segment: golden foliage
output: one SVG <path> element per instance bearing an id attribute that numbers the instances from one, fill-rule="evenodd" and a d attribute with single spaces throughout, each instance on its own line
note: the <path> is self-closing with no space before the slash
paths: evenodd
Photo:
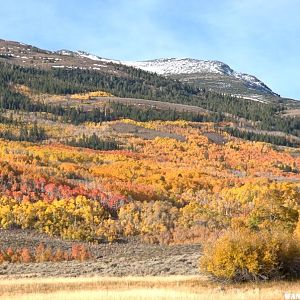
<path id="1" fill-rule="evenodd" d="M 120 208 L 119 215 L 119 220 L 120 224 L 123 229 L 125 235 L 129 236 L 138 235 L 138 234 L 142 235 L 145 241 L 152 243 L 169 243 L 172 239 L 172 232 L 174 228 L 176 219 L 178 218 L 178 208 L 173 207 L 171 203 L 162 201 L 157 201 L 153 202 L 141 202 L 131 203 L 124 206 Z"/>
<path id="2" fill-rule="evenodd" d="M 207 244 L 204 250 L 204 254 L 200 260 L 200 265 L 201 269 L 218 277 L 224 279 L 238 281 L 277 278 L 283 275 L 292 274 L 295 272 L 299 274 L 299 263 L 297 260 L 300 254 L 300 245 L 293 238 L 291 234 L 265 231 L 254 232 L 248 229 L 239 229 L 227 232 L 215 241 Z"/>
<path id="3" fill-rule="evenodd" d="M 290 151 L 277 149 L 268 144 L 242 141 L 217 131 L 211 123 L 193 123 L 184 121 L 166 122 L 160 121 L 146 122 L 124 121 L 76 125 L 50 123 L 46 125 L 51 137 L 68 138 L 87 132 L 91 135 L 94 131 L 120 140 L 124 146 L 124 150 L 100 151 L 62 145 L 51 139 L 43 144 L 38 144 L 0 140 L 0 228 L 9 228 L 17 224 L 23 228 L 34 228 L 40 231 L 66 238 L 93 241 L 114 241 L 123 236 L 139 235 L 149 242 L 160 243 L 167 243 L 204 240 L 206 236 L 227 228 L 237 229 L 241 227 L 259 230 L 280 227 L 292 232 L 295 228 L 299 215 L 299 203 L 300 157 L 297 150 Z M 136 136 L 134 129 L 127 133 L 122 126 L 127 123 L 151 130 L 151 136 Z M 226 142 L 217 144 L 206 136 L 207 132 L 218 138 L 226 138 Z"/>
<path id="4" fill-rule="evenodd" d="M 95 92 L 90 92 L 78 94 L 73 94 L 69 97 L 71 97 L 71 99 L 88 100 L 94 97 L 112 97 L 114 96 L 110 93 L 103 91 L 93 91 Z"/>

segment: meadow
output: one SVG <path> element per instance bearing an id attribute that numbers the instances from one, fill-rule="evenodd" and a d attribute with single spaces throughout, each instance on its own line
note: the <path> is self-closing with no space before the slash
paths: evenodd
<path id="1" fill-rule="evenodd" d="M 1 280 L 0 287 L 0 295 L 1 299 L 12 300 L 18 299 L 25 300 L 45 300 L 56 299 L 60 300 L 75 299 L 102 299 L 113 300 L 118 299 L 125 300 L 129 299 L 138 300 L 152 300 L 156 299 L 163 300 L 171 299 L 182 300 L 211 299 L 234 300 L 240 299 L 255 300 L 283 300 L 285 293 L 299 293 L 300 287 L 300 282 L 281 282 L 283 281 L 254 284 L 241 284 L 235 285 L 229 284 L 213 283 L 205 278 L 198 276 L 169 276 L 167 277 L 123 277 L 125 278 L 112 277 L 72 278 L 59 278 L 29 279 Z"/>

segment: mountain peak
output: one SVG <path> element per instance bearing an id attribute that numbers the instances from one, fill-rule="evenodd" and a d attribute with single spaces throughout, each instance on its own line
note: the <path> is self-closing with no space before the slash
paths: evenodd
<path id="1" fill-rule="evenodd" d="M 237 72 L 228 65 L 220 61 L 214 60 L 203 60 L 188 58 L 160 58 L 160 59 L 132 62 L 134 61 L 122 61 L 123 64 L 134 67 L 142 69 L 146 71 L 153 72 L 164 76 L 193 75 L 205 76 L 214 75 L 226 76 L 242 81 L 244 85 L 252 89 L 265 93 L 272 95 L 277 95 L 265 84 L 256 77 L 252 75 Z"/>
<path id="2" fill-rule="evenodd" d="M 204 73 L 204 72 L 220 74 L 228 73 L 228 75 L 232 75 L 233 71 L 229 66 L 219 61 L 207 60 L 203 60 L 188 58 L 160 58 L 158 59 L 150 60 L 133 62 L 127 61 L 123 61 L 122 63 L 143 69 L 147 71 L 154 72 L 158 74 L 165 75 L 183 74 L 200 73 Z"/>

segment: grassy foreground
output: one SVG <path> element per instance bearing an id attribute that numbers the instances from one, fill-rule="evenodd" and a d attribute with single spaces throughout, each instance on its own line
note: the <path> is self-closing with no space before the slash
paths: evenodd
<path id="1" fill-rule="evenodd" d="M 115 277 L 72 278 L 48 278 L 6 279 L 0 280 L 0 299 L 15 300 L 29 300 L 27 299 L 39 300 L 58 299 L 56 300 L 79 299 L 106 299 L 110 300 L 117 299 L 128 300 L 126 299 L 141 300 L 184 299 L 188 300 L 201 299 L 229 299 L 233 300 L 238 299 L 264 299 L 268 300 L 285 299 L 284 293 L 300 293 L 300 281 L 294 282 L 272 282 L 256 284 L 224 285 L 217 283 L 212 283 L 205 279 L 198 276 L 170 276 L 168 277 L 128 277 L 120 278 Z"/>

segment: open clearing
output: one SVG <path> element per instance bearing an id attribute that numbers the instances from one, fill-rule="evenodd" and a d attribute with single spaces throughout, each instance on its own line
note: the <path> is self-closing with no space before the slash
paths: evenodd
<path id="1" fill-rule="evenodd" d="M 121 278 L 115 277 L 111 278 L 107 277 L 79 278 L 54 278 L 34 279 L 2 280 L 0 283 L 0 295 L 1 299 L 14 300 L 26 300 L 30 299 L 49 300 L 55 299 L 59 300 L 76 299 L 106 299 L 110 300 L 117 299 L 149 300 L 176 299 L 196 300 L 197 299 L 224 299 L 228 300 L 243 299 L 252 300 L 256 299 L 265 300 L 283 300 L 285 293 L 299 293 L 300 289 L 300 282 L 274 282 L 255 284 L 226 285 L 224 284 L 209 282 L 206 278 L 202 278 L 197 276 L 170 276 L 166 277 L 127 277 Z"/>
<path id="2" fill-rule="evenodd" d="M 195 275 L 199 274 L 198 264 L 201 253 L 200 244 L 172 245 L 154 245 L 144 243 L 137 239 L 130 239 L 117 243 L 90 244 L 86 243 L 85 246 L 90 250 L 94 257 L 94 259 L 82 262 L 76 261 L 52 262 L 19 264 L 7 263 L 0 264 L 0 280 L 7 278 L 48 277 L 67 277 L 90 276 L 131 276 L 186 275 Z M 59 248 L 70 251 L 73 243 L 69 241 L 65 241 L 61 239 L 37 233 L 31 230 L 0 230 L 0 244 L 1 248 L 13 247 L 13 249 L 27 247 L 33 251 L 41 242 L 53 249 Z"/>
<path id="3" fill-rule="evenodd" d="M 49 104 L 61 105 L 62 106 L 79 107 L 87 111 L 97 108 L 101 108 L 106 104 L 114 102 L 115 103 L 120 103 L 126 105 L 131 105 L 146 109 L 151 108 L 151 109 L 168 110 L 174 110 L 180 112 L 186 112 L 198 114 L 208 114 L 209 111 L 200 107 L 196 106 L 176 103 L 160 101 L 156 100 L 151 100 L 135 98 L 107 97 L 93 97 L 89 100 L 83 99 L 72 99 L 69 95 L 63 96 L 53 95 L 39 95 L 35 100 L 44 101 Z"/>

